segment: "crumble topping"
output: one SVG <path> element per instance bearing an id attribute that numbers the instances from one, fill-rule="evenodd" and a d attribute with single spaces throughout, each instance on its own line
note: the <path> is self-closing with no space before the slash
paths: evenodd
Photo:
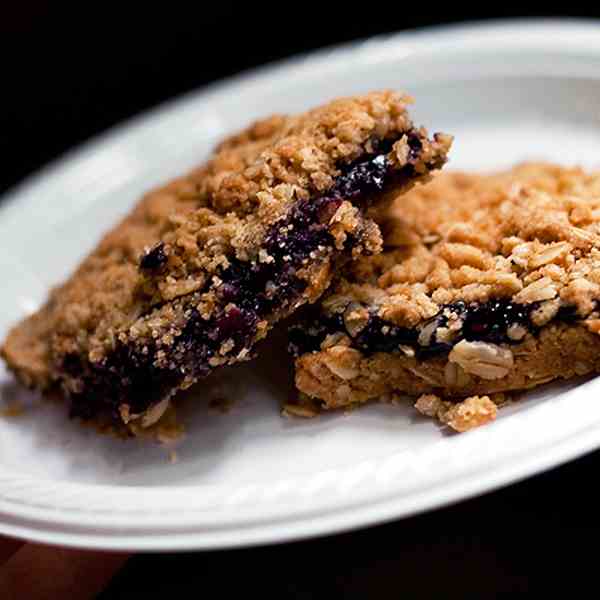
<path id="1" fill-rule="evenodd" d="M 337 100 L 298 116 L 276 116 L 260 121 L 221 143 L 208 162 L 191 173 L 147 194 L 128 217 L 105 237 L 67 282 L 53 291 L 45 307 L 12 329 L 0 353 L 24 384 L 44 390 L 58 385 L 69 399 L 71 415 L 94 420 L 101 411 L 137 431 L 162 421 L 174 391 L 188 387 L 217 367 L 252 358 L 255 343 L 266 336 L 270 326 L 305 303 L 318 300 L 343 262 L 381 250 L 380 229 L 364 212 L 387 192 L 404 190 L 444 164 L 452 139 L 440 133 L 429 138 L 426 131 L 413 125 L 407 113 L 410 97 L 390 90 Z"/>
<path id="2" fill-rule="evenodd" d="M 600 370 L 600 173 L 531 162 L 502 173 L 483 175 L 443 172 L 427 185 L 412 190 L 400 200 L 371 211 L 384 233 L 384 252 L 347 265 L 315 315 L 290 331 L 290 350 L 296 358 L 296 386 L 321 409 L 333 409 L 401 393 L 421 398 L 417 407 L 427 414 L 444 410 L 444 418 L 464 430 L 471 421 L 490 419 L 496 414 L 487 401 L 512 390 L 525 390 L 559 378 L 568 378 Z"/>

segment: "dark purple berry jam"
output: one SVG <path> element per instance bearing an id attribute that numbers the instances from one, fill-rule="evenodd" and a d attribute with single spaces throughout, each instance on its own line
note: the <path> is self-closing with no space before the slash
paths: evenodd
<path id="1" fill-rule="evenodd" d="M 437 315 L 425 325 L 435 322 L 435 329 L 448 326 L 448 319 L 444 314 L 453 313 L 462 320 L 462 328 L 450 343 L 437 342 L 434 334 L 425 346 L 419 342 L 419 330 L 401 327 L 385 321 L 378 316 L 372 315 L 363 329 L 353 338 L 347 330 L 341 314 L 321 318 L 309 325 L 295 326 L 290 329 L 289 338 L 289 351 L 296 357 L 309 352 L 318 351 L 327 335 L 343 332 L 352 340 L 352 345 L 366 354 L 400 352 L 400 346 L 407 346 L 413 349 L 417 358 L 424 359 L 450 352 L 453 346 L 462 340 L 486 342 L 500 344 L 514 344 L 520 342 L 508 335 L 509 327 L 518 325 L 534 335 L 540 331 L 531 319 L 531 313 L 538 307 L 539 303 L 527 305 L 515 304 L 504 298 L 481 304 L 459 302 L 444 306 Z M 575 307 L 565 306 L 560 309 L 554 320 L 566 322 L 575 322 L 578 318 Z"/>
<path id="2" fill-rule="evenodd" d="M 156 271 L 163 267 L 167 260 L 167 257 L 164 251 L 164 244 L 161 242 L 156 245 L 143 255 L 140 261 L 140 269 L 148 271 Z"/>
<path id="3" fill-rule="evenodd" d="M 320 197 L 298 202 L 285 218 L 273 225 L 266 236 L 263 248 L 273 260 L 269 262 L 245 262 L 230 258 L 230 265 L 219 274 L 222 284 L 214 289 L 223 307 L 230 306 L 209 319 L 204 319 L 192 309 L 183 330 L 169 349 L 161 348 L 162 353 L 167 352 L 168 369 L 156 367 L 156 355 L 159 349 L 150 340 L 143 353 L 137 346 L 120 344 L 98 365 L 85 364 L 76 356 L 66 357 L 62 366 L 66 375 L 79 378 L 83 384 L 83 392 L 71 396 L 71 415 L 86 419 L 108 412 L 118 420 L 118 408 L 123 403 L 128 403 L 131 413 L 141 413 L 152 404 L 161 400 L 181 383 L 185 375 L 203 376 L 211 372 L 210 360 L 218 355 L 223 343 L 232 340 L 233 345 L 226 353 L 229 358 L 244 350 L 251 352 L 255 340 L 258 322 L 279 312 L 284 314 L 303 292 L 308 284 L 296 275 L 312 252 L 331 250 L 333 240 L 328 227 L 331 218 L 344 200 L 368 201 L 369 195 L 380 191 L 390 183 L 400 183 L 414 174 L 410 164 L 401 170 L 391 170 L 386 157 L 395 140 L 374 141 L 375 152 L 340 168 L 341 172 L 332 188 Z M 151 272 L 160 270 L 167 261 L 163 246 L 160 242 L 140 258 L 140 269 Z M 410 152 L 418 153 L 421 144 L 416 134 L 409 134 Z M 357 242 L 349 237 L 346 241 L 346 251 Z"/>
<path id="4" fill-rule="evenodd" d="M 463 337 L 468 341 L 486 341 L 494 343 L 510 343 L 511 341 L 506 332 L 511 325 L 520 325 L 530 332 L 536 329 L 530 319 L 530 314 L 534 307 L 533 305 L 524 305 L 512 303 L 504 300 L 494 300 L 484 304 L 465 306 L 464 311 Z"/>

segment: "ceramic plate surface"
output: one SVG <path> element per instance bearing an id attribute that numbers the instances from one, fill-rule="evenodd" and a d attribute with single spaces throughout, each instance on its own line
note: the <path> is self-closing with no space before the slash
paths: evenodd
<path id="1" fill-rule="evenodd" d="M 23 402 L 27 407 L 21 416 L 0 418 L 0 532 L 41 541 L 87 547 L 140 549 L 190 549 L 225 547 L 280 541 L 333 532 L 406 516 L 486 491 L 558 464 L 600 446 L 600 378 L 549 386 L 528 395 L 526 400 L 501 412 L 496 423 L 460 436 L 450 436 L 431 422 L 417 417 L 411 407 L 370 406 L 346 416 L 336 414 L 310 421 L 281 419 L 278 405 L 286 397 L 290 374 L 281 365 L 282 340 L 274 336 L 258 361 L 227 372 L 193 389 L 181 406 L 189 433 L 177 448 L 178 461 L 171 465 L 165 449 L 140 441 L 120 441 L 103 437 L 66 419 L 64 406 L 44 403 L 17 387 L 0 367 L 0 403 Z M 498 169 L 526 159 L 543 159 L 600 168 L 600 26 L 593 23 L 544 21 L 438 28 L 364 41 L 270 66 L 190 94 L 113 130 L 68 155 L 7 195 L 0 205 L 0 268 L 4 278 L 0 300 L 0 332 L 41 303 L 49 286 L 60 281 L 93 246 L 103 231 L 125 214 L 143 191 L 186 170 L 204 159 L 220 137 L 269 112 L 294 112 L 336 96 L 383 88 L 401 88 L 415 96 L 414 121 L 456 135 L 450 168 Z M 209 398 L 222 391 L 237 401 L 226 415 L 207 407 Z"/>

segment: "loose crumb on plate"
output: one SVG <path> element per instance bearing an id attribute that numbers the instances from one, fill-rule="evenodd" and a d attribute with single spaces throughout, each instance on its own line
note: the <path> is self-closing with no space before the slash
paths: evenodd
<path id="1" fill-rule="evenodd" d="M 450 427 L 457 432 L 464 432 L 488 423 L 494 420 L 497 415 L 497 405 L 487 396 L 471 396 L 459 402 L 452 402 L 446 401 L 434 394 L 423 394 L 416 400 L 415 407 L 421 414 L 429 417 L 436 418 L 442 423 Z"/>
<path id="2" fill-rule="evenodd" d="M 21 401 L 17 400 L 13 400 L 0 407 L 0 416 L 7 418 L 12 418 L 17 417 L 21 415 L 25 412 L 25 405 Z"/>
<path id="3" fill-rule="evenodd" d="M 294 417 L 311 418 L 316 416 L 320 413 L 318 410 L 311 407 L 298 404 L 286 403 L 283 407 L 282 412 L 282 416 L 287 417 Z"/>

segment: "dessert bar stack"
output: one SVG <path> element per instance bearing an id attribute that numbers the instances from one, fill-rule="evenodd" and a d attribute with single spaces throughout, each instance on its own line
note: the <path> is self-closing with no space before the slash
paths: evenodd
<path id="1" fill-rule="evenodd" d="M 418 411 L 461 432 L 490 421 L 513 394 L 555 380 L 600 371 L 600 174 L 535 162 L 490 175 L 439 171 L 447 160 L 452 138 L 414 125 L 407 109 L 412 100 L 404 94 L 385 91 L 336 100 L 297 116 L 272 116 L 223 141 L 205 163 L 189 174 L 145 195 L 130 214 L 106 235 L 66 282 L 52 290 L 44 307 L 12 328 L 0 350 L 2 356 L 21 383 L 46 393 L 61 392 L 72 416 L 136 435 L 168 421 L 174 396 L 213 371 L 254 357 L 257 345 L 276 324 L 298 311 L 298 323 L 288 331 L 298 397 L 285 405 L 285 413 L 306 416 L 376 400 L 400 402 L 409 398 Z"/>
<path id="2" fill-rule="evenodd" d="M 43 391 L 58 390 L 67 398 L 71 415 L 88 420 L 107 420 L 134 431 L 152 426 L 167 412 L 173 395 L 214 370 L 253 357 L 255 344 L 266 336 L 273 325 L 305 304 L 317 301 L 342 265 L 357 258 L 381 252 L 381 232 L 367 213 L 369 208 L 388 201 L 444 165 L 452 138 L 439 133 L 430 138 L 425 130 L 413 124 L 406 109 L 412 99 L 402 94 L 386 91 L 337 100 L 298 116 L 273 116 L 223 141 L 203 167 L 146 195 L 123 222 L 108 233 L 67 282 L 53 290 L 43 308 L 11 329 L 1 349 L 3 359 L 24 384 Z"/>

